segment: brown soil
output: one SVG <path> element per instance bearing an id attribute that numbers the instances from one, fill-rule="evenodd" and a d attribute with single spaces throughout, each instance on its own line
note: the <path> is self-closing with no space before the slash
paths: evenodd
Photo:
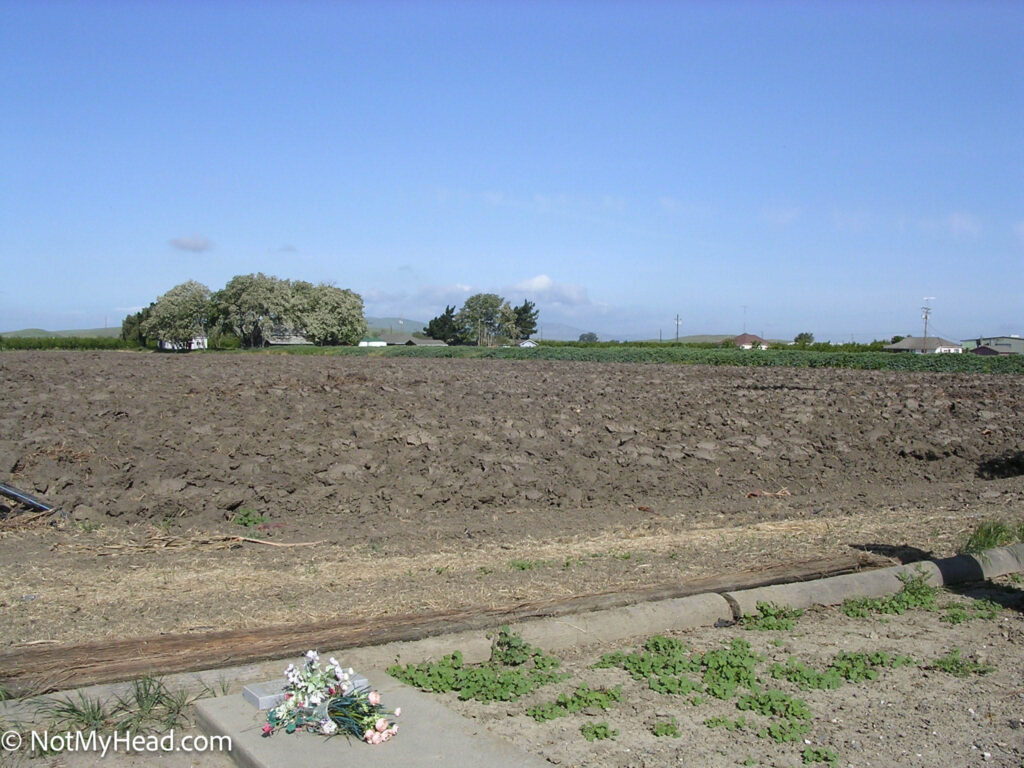
<path id="1" fill-rule="evenodd" d="M 19 524 L 19 510 L 0 507 L 0 641 L 5 647 L 314 621 L 343 615 L 370 618 L 432 610 L 499 607 L 522 601 L 668 584 L 721 572 L 867 549 L 905 559 L 950 554 L 981 518 L 1021 518 L 1024 399 L 1021 377 L 681 366 L 260 355 L 10 352 L 0 355 L 0 479 L 58 505 L 72 517 L 61 526 Z M 276 543 L 318 543 L 291 548 L 225 541 L 227 534 Z"/>

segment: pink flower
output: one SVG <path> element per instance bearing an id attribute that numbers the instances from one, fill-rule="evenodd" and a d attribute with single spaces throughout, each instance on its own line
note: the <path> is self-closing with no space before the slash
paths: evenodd
<path id="1" fill-rule="evenodd" d="M 382 741 L 382 737 L 379 732 L 375 732 L 372 736 L 371 743 L 378 746 Z"/>
<path id="2" fill-rule="evenodd" d="M 394 715 L 397 717 L 401 715 L 401 707 L 397 707 L 394 712 Z"/>
<path id="3" fill-rule="evenodd" d="M 381 732 L 385 731 L 388 727 L 389 723 L 385 718 L 379 718 L 375 724 L 375 729 L 377 732 Z"/>
<path id="4" fill-rule="evenodd" d="M 395 725 L 392 725 L 392 726 L 389 730 L 393 736 L 398 734 L 399 727 L 396 723 Z"/>
<path id="5" fill-rule="evenodd" d="M 385 742 L 389 740 L 392 736 L 393 735 L 390 730 L 384 730 L 386 731 L 382 732 L 381 737 L 382 741 Z"/>
<path id="6" fill-rule="evenodd" d="M 367 729 L 364 734 L 364 740 L 368 743 L 372 743 L 373 736 L 375 735 L 375 731 L 371 729 Z"/>
<path id="7" fill-rule="evenodd" d="M 367 697 L 368 701 L 371 706 L 376 706 L 380 705 L 381 701 L 381 697 L 379 691 L 371 691 Z"/>
<path id="8" fill-rule="evenodd" d="M 270 736 L 273 731 L 273 727 L 269 723 L 262 726 L 262 731 L 264 736 Z"/>

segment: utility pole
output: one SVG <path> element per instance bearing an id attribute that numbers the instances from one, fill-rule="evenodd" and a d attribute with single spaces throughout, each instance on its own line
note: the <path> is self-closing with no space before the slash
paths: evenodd
<path id="1" fill-rule="evenodd" d="M 680 318 L 677 312 L 675 319 L 676 331 L 675 337 L 675 341 L 678 345 L 679 341 L 679 336 Z"/>
<path id="2" fill-rule="evenodd" d="M 926 353 L 927 348 L 928 328 L 928 322 L 931 309 L 927 304 L 927 302 L 932 301 L 936 298 L 934 297 L 924 297 L 925 304 L 922 308 L 922 315 L 924 322 L 924 338 L 922 346 L 922 353 Z"/>
<path id="3" fill-rule="evenodd" d="M 747 305 L 742 305 L 743 313 L 743 332 L 745 335 L 746 331 L 747 311 Z"/>

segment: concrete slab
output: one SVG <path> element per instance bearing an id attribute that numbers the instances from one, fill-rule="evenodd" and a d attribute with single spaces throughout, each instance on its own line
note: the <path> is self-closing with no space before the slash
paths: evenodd
<path id="1" fill-rule="evenodd" d="M 391 710 L 400 706 L 403 714 L 395 720 L 400 726 L 398 735 L 386 743 L 374 746 L 343 737 L 326 738 L 308 733 L 280 733 L 264 738 L 260 732 L 266 717 L 239 695 L 202 700 L 196 704 L 196 721 L 208 735 L 226 735 L 232 738 L 232 757 L 240 768 L 277 768 L 300 765 L 304 768 L 336 768 L 340 765 L 354 764 L 364 768 L 388 767 L 425 768 L 442 765 L 446 768 L 478 768 L 481 764 L 494 768 L 544 768 L 549 763 L 519 749 L 471 720 L 461 716 L 443 706 L 436 695 L 420 692 L 395 680 L 378 669 L 364 671 L 366 675 L 382 695 L 385 706 Z"/>

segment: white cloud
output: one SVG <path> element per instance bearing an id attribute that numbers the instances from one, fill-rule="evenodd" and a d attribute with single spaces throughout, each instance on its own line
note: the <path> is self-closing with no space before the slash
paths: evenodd
<path id="1" fill-rule="evenodd" d="M 920 229 L 926 233 L 935 236 L 950 236 L 957 239 L 968 238 L 976 238 L 982 234 L 983 226 L 980 218 L 972 213 L 960 211 L 951 213 L 941 218 L 932 218 L 924 219 L 919 222 Z"/>
<path id="2" fill-rule="evenodd" d="M 429 285 L 421 286 L 414 291 L 388 291 L 373 289 L 367 289 L 360 292 L 364 302 L 366 314 L 373 316 L 399 316 L 420 320 L 425 322 L 443 312 L 446 306 L 454 305 L 457 310 L 474 291 L 471 286 L 459 283 L 444 285 Z"/>
<path id="3" fill-rule="evenodd" d="M 787 227 L 792 225 L 802 216 L 803 208 L 799 206 L 769 206 L 762 209 L 761 214 L 762 220 L 774 227 Z"/>
<path id="4" fill-rule="evenodd" d="M 510 288 L 509 292 L 529 298 L 539 304 L 548 305 L 556 305 L 564 308 L 571 307 L 590 306 L 591 302 L 584 287 L 569 283 L 558 283 L 544 273 L 517 283 Z"/>
<path id="5" fill-rule="evenodd" d="M 212 242 L 203 236 L 194 235 L 192 236 L 175 238 L 169 241 L 169 244 L 176 249 L 191 252 L 202 252 L 210 250 L 213 246 Z"/>
<path id="6" fill-rule="evenodd" d="M 978 236 L 981 232 L 982 227 L 979 219 L 972 214 L 964 212 L 954 212 L 947 217 L 945 221 L 946 226 L 951 234 L 955 237 L 961 237 L 965 236 L 974 237 Z"/>

